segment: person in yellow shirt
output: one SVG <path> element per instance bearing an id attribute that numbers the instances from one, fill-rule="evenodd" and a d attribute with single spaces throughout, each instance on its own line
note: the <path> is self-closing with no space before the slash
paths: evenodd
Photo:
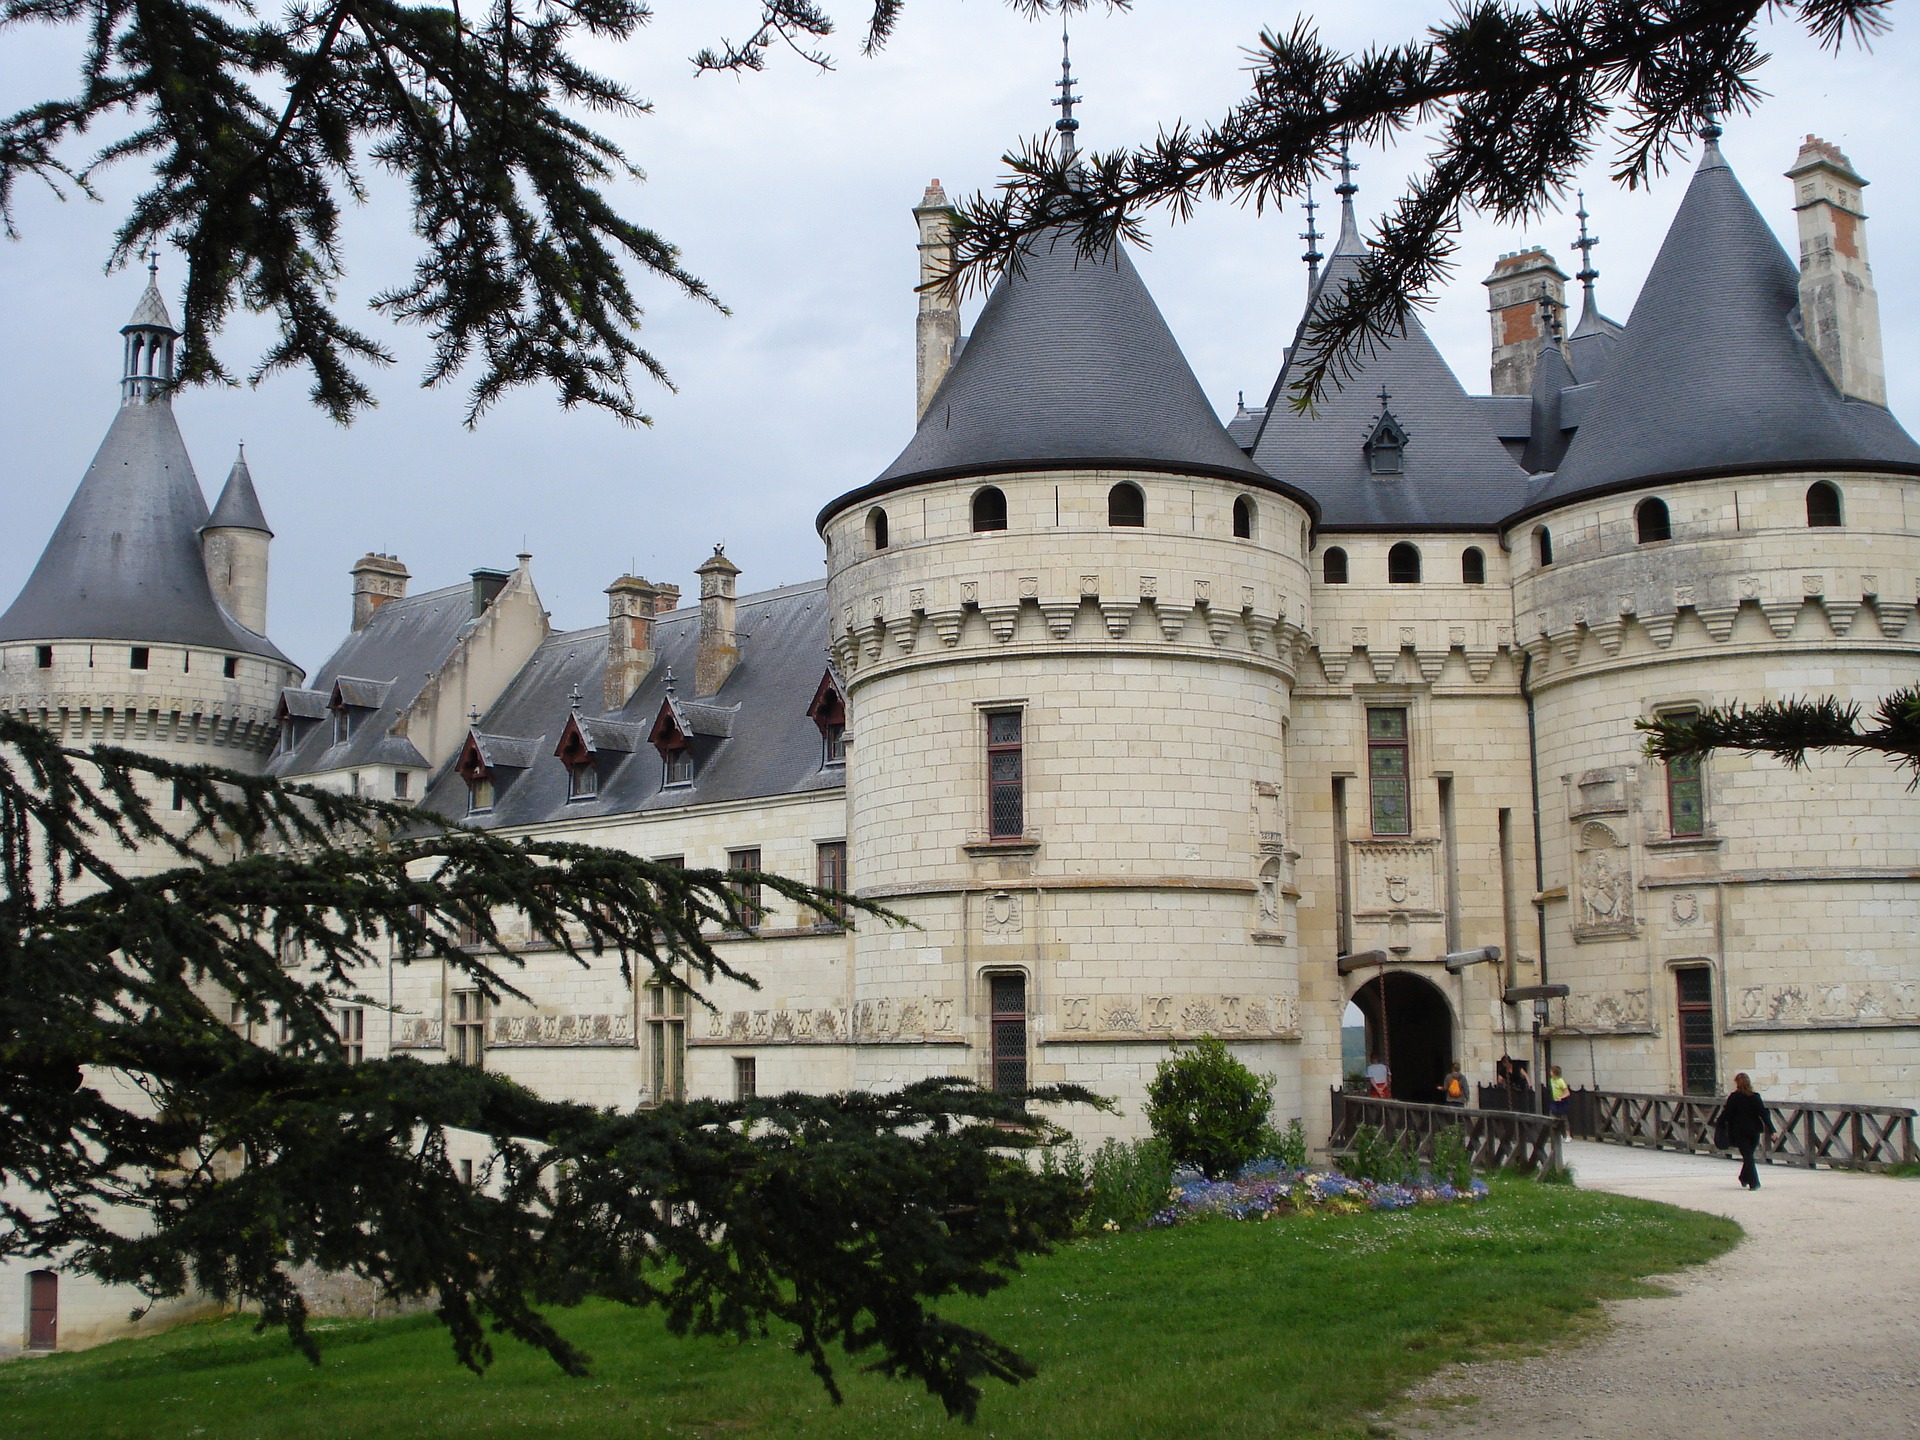
<path id="1" fill-rule="evenodd" d="M 1570 1087 L 1563 1075 L 1560 1065 L 1553 1065 L 1550 1069 L 1548 1085 L 1551 1113 L 1558 1117 L 1566 1117 L 1570 1107 Z"/>

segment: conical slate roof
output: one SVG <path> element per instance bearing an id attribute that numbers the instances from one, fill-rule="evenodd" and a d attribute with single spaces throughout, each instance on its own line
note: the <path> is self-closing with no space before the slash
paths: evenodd
<path id="1" fill-rule="evenodd" d="M 1575 378 L 1558 345 L 1550 342 L 1542 345 L 1537 356 L 1535 373 L 1530 396 L 1530 434 L 1521 463 L 1529 473 L 1547 472 L 1556 468 L 1565 451 L 1567 440 L 1563 426 L 1562 393 L 1576 384 Z"/>
<path id="2" fill-rule="evenodd" d="M 1574 496 L 1686 476 L 1772 470 L 1843 468 L 1920 472 L 1920 449 L 1884 407 L 1843 397 L 1797 328 L 1798 272 L 1714 145 L 1709 143 L 1582 422 L 1558 469 L 1527 505 L 1526 514 Z"/>
<path id="3" fill-rule="evenodd" d="M 131 317 L 123 331 L 139 328 L 157 328 L 170 331 L 174 330 L 169 311 L 157 285 L 157 279 L 150 275 L 149 283 L 139 300 Z"/>
<path id="4" fill-rule="evenodd" d="M 1378 346 L 1341 388 L 1329 387 L 1310 415 L 1296 412 L 1289 402 L 1300 346 L 1297 339 L 1271 394 L 1252 458 L 1273 477 L 1307 490 L 1321 503 L 1324 528 L 1454 528 L 1492 525 L 1523 501 L 1526 477 L 1413 316 L 1402 334 Z M 1383 409 L 1381 390 L 1388 392 L 1386 404 L 1407 434 L 1400 474 L 1373 475 L 1364 445 Z M 1341 236 L 1307 308 L 1310 318 L 1323 296 L 1335 294 L 1356 275 L 1364 247 L 1345 208 Z"/>
<path id="5" fill-rule="evenodd" d="M 255 491 L 242 446 L 235 460 L 221 494 L 204 529 L 227 528 L 252 529 L 272 535 Z"/>
<path id="6" fill-rule="evenodd" d="M 1094 258 L 1078 255 L 1071 235 L 1059 233 L 1037 242 L 1018 275 L 1009 272 L 996 285 L 963 349 L 929 404 L 912 441 L 873 484 L 828 506 L 827 515 L 853 500 L 916 481 L 1026 469 L 1130 468 L 1225 476 L 1274 487 L 1227 436 L 1142 280 L 1121 247 Z"/>
<path id="7" fill-rule="evenodd" d="M 124 403 L 26 585 L 0 620 L 0 641 L 91 640 L 190 645 L 286 660 L 274 644 L 237 623 L 214 599 L 204 567 L 198 530 L 209 521 L 205 501 L 168 401 L 164 397 Z"/>

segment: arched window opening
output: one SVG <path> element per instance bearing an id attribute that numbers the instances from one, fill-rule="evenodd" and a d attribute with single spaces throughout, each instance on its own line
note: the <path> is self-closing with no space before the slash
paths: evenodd
<path id="1" fill-rule="evenodd" d="M 1243 495 L 1235 499 L 1233 507 L 1233 533 L 1236 539 L 1254 539 L 1255 507 L 1250 498 Z"/>
<path id="2" fill-rule="evenodd" d="M 1483 553 L 1478 547 L 1468 547 L 1462 554 L 1462 582 L 1471 585 L 1483 585 L 1485 581 L 1485 558 Z"/>
<path id="3" fill-rule="evenodd" d="M 1550 566 L 1553 562 L 1553 553 L 1551 536 L 1548 527 L 1540 526 L 1534 530 L 1534 541 L 1537 564 L 1542 567 Z"/>
<path id="4" fill-rule="evenodd" d="M 972 529 L 976 532 L 1005 530 L 1007 526 L 1007 504 L 1005 494 L 997 487 L 987 486 L 976 492 L 972 499 Z"/>
<path id="5" fill-rule="evenodd" d="M 867 519 L 867 532 L 870 549 L 877 552 L 888 548 L 890 542 L 888 517 L 884 509 L 877 507 L 869 512 Z"/>
<path id="6" fill-rule="evenodd" d="M 1123 527 L 1143 527 L 1145 523 L 1145 500 L 1143 491 L 1138 486 L 1128 482 L 1121 482 L 1111 488 L 1108 499 L 1108 522 L 1110 526 Z"/>
<path id="7" fill-rule="evenodd" d="M 1418 584 L 1421 579 L 1421 557 L 1418 548 L 1410 543 L 1403 542 L 1391 547 L 1388 558 L 1388 578 L 1390 583 L 1401 584 Z"/>
<path id="8" fill-rule="evenodd" d="M 1811 485 L 1806 494 L 1807 526 L 1812 527 L 1840 527 L 1843 523 L 1840 493 L 1835 485 L 1822 481 Z"/>
<path id="9" fill-rule="evenodd" d="M 1327 550 L 1323 556 L 1323 581 L 1328 584 L 1348 584 L 1348 556 L 1343 548 L 1334 547 Z"/>
<path id="10" fill-rule="evenodd" d="M 1646 544 L 1671 540 L 1671 525 L 1669 508 L 1660 498 L 1651 497 L 1644 500 L 1636 507 L 1635 518 L 1638 544 Z"/>

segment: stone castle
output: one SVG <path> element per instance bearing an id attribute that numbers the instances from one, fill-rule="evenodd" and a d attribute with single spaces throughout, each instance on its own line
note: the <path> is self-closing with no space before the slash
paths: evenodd
<path id="1" fill-rule="evenodd" d="M 1801 256 L 1787 256 L 1706 131 L 1701 161 L 1627 323 L 1602 316 L 1584 246 L 1581 313 L 1568 325 L 1567 276 L 1542 249 L 1500 257 L 1489 279 L 1493 394 L 1468 395 L 1415 319 L 1309 413 L 1287 404 L 1298 355 L 1280 356 L 1269 402 L 1219 421 L 1126 254 L 1094 261 L 1045 243 L 995 288 L 969 334 L 935 289 L 920 293 L 917 430 L 892 466 L 820 510 L 826 580 L 754 593 L 719 549 L 697 568 L 697 607 L 673 584 L 616 578 L 604 626 L 555 630 L 528 560 L 417 595 L 400 560 L 370 553 L 353 570 L 351 632 L 310 682 L 264 636 L 270 531 L 243 456 L 209 513 L 169 408 L 174 329 L 152 285 L 127 328 L 122 407 L 45 555 L 0 623 L 2 703 L 62 733 L 401 799 L 512 834 L 561 835 L 689 865 L 787 873 L 879 900 L 920 927 L 822 924 L 767 901 L 738 959 L 762 988 L 715 987 L 709 1011 L 673 991 L 535 953 L 525 982 L 538 1003 L 488 1009 L 433 968 L 397 966 L 370 986 L 391 1004 L 340 1010 L 352 1054 L 403 1051 L 494 1067 L 543 1091 L 620 1107 L 694 1094 L 890 1086 L 938 1072 L 1005 1087 L 1070 1080 L 1116 1098 L 1118 1114 L 1068 1117 L 1088 1138 L 1141 1132 L 1144 1085 L 1175 1042 L 1212 1033 L 1277 1082 L 1277 1111 L 1323 1133 L 1350 1003 L 1401 1099 L 1433 1100 L 1450 1059 L 1486 1080 L 1502 1055 L 1552 1057 L 1575 1083 L 1629 1091 L 1715 1092 L 1739 1069 L 1777 1096 L 1911 1104 L 1920 1093 L 1920 804 L 1888 764 L 1817 756 L 1805 773 L 1731 754 L 1699 767 L 1650 764 L 1634 721 L 1729 702 L 1821 693 L 1864 704 L 1920 677 L 1920 449 L 1888 411 L 1859 174 L 1836 148 L 1810 137 L 1789 170 Z M 1306 316 L 1346 284 L 1363 253 L 1349 182 Z M 946 199 L 936 183 L 914 211 L 925 278 L 947 263 Z"/>

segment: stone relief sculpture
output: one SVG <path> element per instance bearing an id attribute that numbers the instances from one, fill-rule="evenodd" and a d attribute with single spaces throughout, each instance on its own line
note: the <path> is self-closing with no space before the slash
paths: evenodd
<path id="1" fill-rule="evenodd" d="M 1589 822 L 1579 827 L 1575 868 L 1573 931 L 1576 940 L 1635 933 L 1634 884 L 1629 851 L 1612 829 L 1598 822 Z"/>

